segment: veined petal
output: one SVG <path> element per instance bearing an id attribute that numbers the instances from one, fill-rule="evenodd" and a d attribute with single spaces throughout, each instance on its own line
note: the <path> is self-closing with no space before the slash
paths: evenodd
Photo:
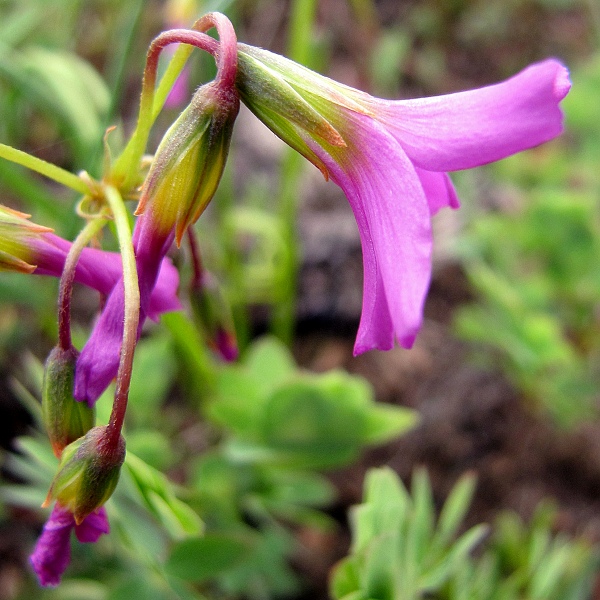
<path id="1" fill-rule="evenodd" d="M 344 191 L 354 212 L 360 232 L 364 260 L 363 310 L 355 347 L 355 355 L 373 348 L 392 349 L 395 340 L 404 347 L 411 347 L 422 322 L 422 312 L 431 272 L 431 240 L 430 210 L 418 175 L 400 145 L 374 120 L 364 115 L 343 115 L 349 122 L 343 134 L 348 144 L 347 149 L 312 145 L 315 151 L 327 166 L 332 178 Z"/>
<path id="2" fill-rule="evenodd" d="M 75 524 L 74 516 L 66 509 L 56 504 L 38 540 L 30 561 L 42 586 L 57 586 L 60 582 L 61 577 L 70 562 L 71 553 L 70 548 L 70 534 Z"/>
<path id="3" fill-rule="evenodd" d="M 79 525 L 75 525 L 75 533 L 78 540 L 85 543 L 95 543 L 102 534 L 107 534 L 110 532 L 110 528 L 105 508 L 102 505 L 98 510 L 91 513 L 87 516 L 84 519 Z"/>
<path id="4" fill-rule="evenodd" d="M 415 167 L 415 170 L 419 178 L 429 205 L 431 216 L 434 216 L 441 208 L 450 207 L 456 209 L 460 207 L 460 202 L 451 180 L 447 173 L 440 172 L 428 171 Z"/>
<path id="5" fill-rule="evenodd" d="M 123 333 L 124 311 L 124 293 L 122 277 L 113 288 L 102 312 L 87 342 L 83 348 L 77 362 L 74 387 L 74 397 L 80 401 L 86 401 L 91 407 L 117 374 Z M 153 218 L 153 211 L 150 209 L 138 218 L 133 235 L 140 294 L 139 335 L 146 318 L 150 312 L 150 301 L 154 295 L 160 268 L 163 263 L 163 258 L 173 241 L 173 232 L 161 232 Z"/>
<path id="6" fill-rule="evenodd" d="M 504 82 L 474 90 L 428 98 L 400 101 L 371 100 L 377 107 L 377 117 L 398 141 L 416 166 L 431 171 L 450 171 L 471 168 L 504 158 L 514 153 L 536 146 L 557 136 L 562 130 L 562 114 L 558 105 L 571 88 L 567 69 L 557 60 L 549 59 L 530 66 Z"/>

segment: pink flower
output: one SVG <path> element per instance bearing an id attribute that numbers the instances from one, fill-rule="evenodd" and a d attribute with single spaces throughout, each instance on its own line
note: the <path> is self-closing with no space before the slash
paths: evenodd
<path id="1" fill-rule="evenodd" d="M 44 527 L 43 531 L 30 558 L 33 568 L 42 586 L 57 586 L 70 561 L 71 555 L 70 543 L 71 531 L 74 530 L 79 542 L 96 542 L 102 534 L 108 534 L 110 529 L 105 510 L 103 507 L 87 516 L 78 526 L 72 513 L 57 503 Z"/>
<path id="2" fill-rule="evenodd" d="M 72 243 L 52 233 L 51 229 L 36 224 L 30 221 L 27 215 L 0 205 L 0 270 L 7 270 L 60 277 L 62 273 L 67 255 Z M 96 290 L 104 295 L 109 295 L 122 274 L 122 263 L 120 254 L 85 247 L 76 266 L 75 281 Z M 181 309 L 181 305 L 177 295 L 179 280 L 178 272 L 169 259 L 164 259 L 161 264 L 156 284 L 152 292 L 148 308 L 148 315 L 156 321 L 161 313 Z"/>
<path id="3" fill-rule="evenodd" d="M 160 143 L 142 188 L 133 239 L 140 295 L 138 336 L 149 309 L 149 301 L 156 285 L 160 266 L 173 241 L 179 245 L 188 227 L 198 219 L 212 198 L 220 181 L 227 158 L 233 127 L 239 108 L 239 99 L 235 84 L 237 64 L 237 40 L 231 23 L 222 15 L 213 13 L 204 17 L 205 28 L 216 27 L 220 38 L 217 75 L 213 81 L 200 87 L 195 93 L 190 103 L 169 129 Z M 74 397 L 92 406 L 117 373 L 123 332 L 124 298 L 122 281 L 112 292 L 101 315 L 79 357 L 75 374 Z M 183 39 L 168 38 L 173 42 Z"/>
<path id="4" fill-rule="evenodd" d="M 358 224 L 363 249 L 364 273 L 362 314 L 354 350 L 356 354 L 372 349 L 390 350 L 396 341 L 405 348 L 411 347 L 422 323 L 423 307 L 430 280 L 432 245 L 431 218 L 442 206 L 458 207 L 458 199 L 446 171 L 468 169 L 500 159 L 550 140 L 562 132 L 562 114 L 558 104 L 570 90 L 568 72 L 560 62 L 550 59 L 530 66 L 512 78 L 498 84 L 474 90 L 424 99 L 392 101 L 379 99 L 321 76 L 282 57 L 263 50 L 239 44 L 238 85 L 242 101 L 281 138 L 305 156 L 343 189 L 350 203 Z"/>

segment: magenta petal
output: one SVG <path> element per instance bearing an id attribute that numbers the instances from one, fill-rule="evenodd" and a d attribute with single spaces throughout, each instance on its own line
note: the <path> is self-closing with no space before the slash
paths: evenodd
<path id="1" fill-rule="evenodd" d="M 562 115 L 558 104 L 570 90 L 570 83 L 567 69 L 558 61 L 549 59 L 530 66 L 504 82 L 479 89 L 435 97 L 403 101 L 374 100 L 373 104 L 378 118 L 402 146 L 406 153 L 416 166 L 432 171 L 450 171 L 470 168 L 495 161 L 550 140 L 562 131 Z"/>
<path id="2" fill-rule="evenodd" d="M 75 525 L 75 533 L 79 541 L 89 543 L 97 541 L 102 534 L 107 534 L 110 532 L 110 528 L 105 508 L 101 506 L 97 511 L 90 513 L 83 521 L 80 525 Z"/>
<path id="3" fill-rule="evenodd" d="M 450 177 L 446 173 L 438 172 L 428 171 L 415 167 L 415 170 L 419 178 L 429 206 L 431 216 L 433 216 L 443 208 L 448 207 L 456 209 L 460 207 L 460 202 Z"/>
<path id="4" fill-rule="evenodd" d="M 60 582 L 61 577 L 70 562 L 70 533 L 75 524 L 74 516 L 67 510 L 56 504 L 38 540 L 33 553 L 30 557 L 30 561 L 42 586 L 57 586 Z"/>
<path id="5" fill-rule="evenodd" d="M 113 290 L 95 326 L 78 359 L 75 375 L 74 396 L 78 401 L 86 401 L 90 408 L 117 375 L 123 332 L 124 307 L 123 284 L 121 279 Z"/>
<path id="6" fill-rule="evenodd" d="M 150 296 L 150 300 L 147 308 L 148 312 L 147 316 L 154 321 L 157 321 L 161 313 L 181 310 L 182 306 L 177 293 L 179 285 L 179 273 L 176 267 L 172 263 L 170 259 L 166 258 L 162 260 L 155 287 L 153 289 Z"/>
<path id="7" fill-rule="evenodd" d="M 98 320 L 87 342 L 79 355 L 75 376 L 74 397 L 80 401 L 86 401 L 91 407 L 117 375 L 123 334 L 124 310 L 124 296 L 122 278 L 114 287 Z M 156 232 L 151 219 L 145 214 L 138 218 L 134 232 L 133 241 L 135 250 L 140 294 L 139 334 L 150 309 L 150 302 L 165 255 L 173 240 L 172 232 L 162 235 Z"/>
<path id="8" fill-rule="evenodd" d="M 422 312 L 431 272 L 431 240 L 430 210 L 418 175 L 400 146 L 378 123 L 365 116 L 354 115 L 345 137 L 348 147 L 340 149 L 328 147 L 327 151 L 315 145 L 314 150 L 326 165 L 332 178 L 344 191 L 351 205 L 358 223 L 363 251 L 364 273 L 363 310 L 355 347 L 356 354 L 375 348 L 387 350 L 393 348 L 395 339 L 404 347 L 411 347 L 422 322 Z"/>
<path id="9" fill-rule="evenodd" d="M 98 291 L 102 294 L 108 295 L 122 275 L 122 260 L 119 253 L 99 250 L 91 248 L 85 248 L 82 253 L 76 269 L 75 281 Z M 179 281 L 178 271 L 172 264 L 170 260 L 165 258 L 162 263 L 157 282 L 151 296 L 148 308 L 148 316 L 156 321 L 161 313 L 181 309 L 181 304 L 177 296 Z M 53 234 L 45 234 L 33 242 L 37 267 L 34 274 L 60 277 L 71 243 Z"/>

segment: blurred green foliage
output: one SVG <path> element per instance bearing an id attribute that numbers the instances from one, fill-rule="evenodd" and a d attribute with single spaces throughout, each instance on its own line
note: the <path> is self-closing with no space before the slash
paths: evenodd
<path id="1" fill-rule="evenodd" d="M 236 366 L 217 365 L 200 333 L 183 313 L 164 315 L 162 329 L 151 329 L 137 349 L 127 423 L 128 458 L 116 493 L 107 506 L 114 534 L 93 545 L 75 545 L 72 565 L 59 590 L 40 590 L 32 578 L 22 579 L 19 599 L 57 600 L 185 600 L 294 597 L 304 584 L 289 564 L 300 548 L 298 532 L 306 528 L 328 533 L 340 527 L 328 512 L 336 493 L 323 471 L 353 463 L 364 449 L 403 434 L 418 422 L 415 412 L 376 402 L 366 381 L 339 371 L 316 375 L 298 369 L 288 350 L 270 337 L 253 343 L 248 305 L 270 305 L 280 334 L 289 333 L 298 255 L 293 227 L 300 169 L 291 157 L 281 162 L 279 186 L 251 181 L 238 205 L 231 203 L 237 189 L 230 169 L 222 183 L 215 223 L 206 226 L 206 257 L 222 279 L 234 309 L 244 357 Z M 480 301 L 460 314 L 457 327 L 466 337 L 492 346 L 512 379 L 563 423 L 593 412 L 598 386 L 598 287 L 600 116 L 600 56 L 574 73 L 575 90 L 565 101 L 570 132 L 564 141 L 495 166 L 494 177 L 528 191 L 521 208 L 476 219 L 464 248 L 467 269 Z M 354 539 L 350 555 L 334 569 L 331 597 L 347 600 L 438 598 L 442 600 L 573 600 L 586 597 L 597 557 L 587 544 L 551 534 L 552 513 L 542 507 L 528 526 L 510 513 L 500 518 L 484 541 L 487 525 L 463 530 L 475 483 L 470 475 L 459 480 L 437 519 L 431 486 L 424 472 L 416 472 L 410 493 L 389 469 L 368 474 L 364 503 L 352 513 Z M 72 169 L 98 173 L 103 157 L 102 139 L 108 125 L 126 123 L 134 111 L 144 53 L 152 32 L 163 26 L 163 3 L 117 0 L 0 0 L 0 139 Z M 455 86 L 450 67 L 463 64 L 468 76 L 488 81 L 513 72 L 545 52 L 543 44 L 518 45 L 524 34 L 540 41 L 549 16 L 594 8 L 594 0 L 426 1 L 396 4 L 403 18 L 378 27 L 374 2 L 354 0 L 348 3 L 361 33 L 350 40 L 363 60 L 363 76 L 379 94 L 396 96 L 403 86 L 433 93 Z M 22 508 L 38 511 L 57 465 L 46 438 L 38 433 L 41 366 L 32 356 L 24 359 L 23 384 L 11 379 L 12 390 L 31 414 L 37 429 L 16 441 L 15 452 L 2 455 L 5 469 L 22 484 L 4 483 L 0 497 L 3 518 Z M 5 363 L 23 355 L 23 348 L 55 336 L 55 282 L 2 274 L 0 281 L 0 359 Z M 37 177 L 0 161 L 1 194 L 64 236 L 72 237 L 78 224 L 70 195 L 58 194 Z M 334 49 L 328 35 L 313 36 L 319 2 L 294 1 L 293 35 L 288 47 L 296 59 L 324 68 Z M 270 2 L 216 0 L 197 3 L 198 12 L 227 9 L 243 25 L 253 13 L 278 21 Z M 98 403 L 100 422 L 107 422 L 111 390 Z M 116 131 L 109 140 L 115 148 L 123 142 Z M 283 208 L 273 213 L 273 195 Z"/>
<path id="2" fill-rule="evenodd" d="M 352 511 L 353 540 L 350 554 L 334 568 L 331 584 L 331 596 L 337 600 L 415 600 L 427 598 L 433 600 L 575 600 L 589 597 L 600 558 L 597 550 L 584 541 L 570 541 L 565 536 L 551 534 L 555 511 L 547 504 L 540 504 L 530 523 L 526 525 L 513 513 L 501 513 L 487 538 L 488 525 L 476 525 L 459 535 L 474 492 L 476 478 L 468 473 L 458 481 L 445 502 L 437 520 L 430 482 L 424 471 L 415 471 L 410 494 L 393 470 L 383 468 L 371 470 L 366 477 L 363 503 Z"/>
<path id="3" fill-rule="evenodd" d="M 341 372 L 315 375 L 298 369 L 284 344 L 268 337 L 251 345 L 239 365 L 204 365 L 214 370 L 213 387 L 204 395 L 199 411 L 197 402 L 190 399 L 186 423 L 181 423 L 181 408 L 171 412 L 164 406 L 178 378 L 172 352 L 178 343 L 177 335 L 158 332 L 140 342 L 133 377 L 126 435 L 128 450 L 122 477 L 107 510 L 116 535 L 90 548 L 77 546 L 78 557 L 59 591 L 76 587 L 95 564 L 98 598 L 113 599 L 113 587 L 132 569 L 142 575 L 150 598 L 202 598 L 204 592 L 217 597 L 265 599 L 298 591 L 301 582 L 287 563 L 298 547 L 290 526 L 329 530 L 337 525 L 323 510 L 332 502 L 336 493 L 321 473 L 322 469 L 351 464 L 365 447 L 392 439 L 416 425 L 416 413 L 406 408 L 375 404 L 371 389 L 364 380 Z M 57 464 L 46 438 L 40 433 L 18 439 L 18 453 L 6 456 L 5 468 L 28 485 L 3 485 L 0 498 L 6 504 L 36 509 L 44 499 Z M 25 385 L 14 387 L 38 421 L 41 365 L 31 358 Z M 197 427 L 203 452 L 190 454 L 178 440 L 189 426 Z M 112 392 L 110 388 L 97 403 L 99 423 L 107 421 Z M 171 483 L 160 470 L 176 468 L 186 470 L 181 486 Z M 28 586 L 22 598 L 55 598 L 53 590 L 37 591 Z M 103 575 L 106 562 L 119 564 L 106 579 Z"/>
<path id="4" fill-rule="evenodd" d="M 459 335 L 491 349 L 486 356 L 505 371 L 511 380 L 539 407 L 548 411 L 557 422 L 566 425 L 597 415 L 600 384 L 600 321 L 597 308 L 600 295 L 600 204 L 600 171 L 597 166 L 600 159 L 600 115 L 597 98 L 600 81 L 600 59 L 596 57 L 573 73 L 574 93 L 564 102 L 568 132 L 562 139 L 544 147 L 498 163 L 492 170 L 500 185 L 514 199 L 508 209 L 479 215 L 474 218 L 460 246 L 468 277 L 477 294 L 477 301 L 459 311 L 455 323 Z"/>

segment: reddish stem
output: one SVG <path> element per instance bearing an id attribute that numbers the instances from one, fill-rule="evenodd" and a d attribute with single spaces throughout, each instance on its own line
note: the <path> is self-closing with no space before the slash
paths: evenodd
<path id="1" fill-rule="evenodd" d="M 203 279 L 203 265 L 199 247 L 196 236 L 192 228 L 188 227 L 188 237 L 191 256 L 191 260 L 193 269 L 193 276 L 190 285 L 192 290 L 201 288 Z"/>

